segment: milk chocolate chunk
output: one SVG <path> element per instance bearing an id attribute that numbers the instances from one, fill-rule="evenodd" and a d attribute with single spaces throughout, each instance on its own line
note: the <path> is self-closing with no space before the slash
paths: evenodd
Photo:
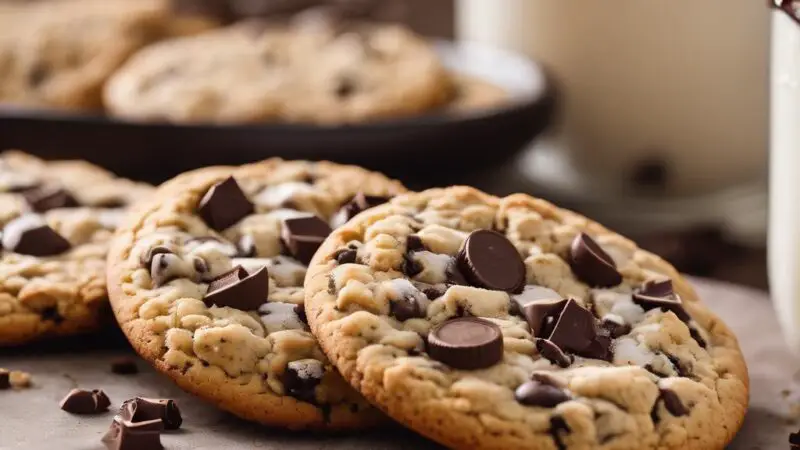
<path id="1" fill-rule="evenodd" d="M 631 329 L 630 325 L 622 323 L 607 319 L 603 319 L 600 324 L 600 327 L 605 330 L 606 330 L 610 337 L 614 339 L 630 333 Z"/>
<path id="2" fill-rule="evenodd" d="M 254 212 L 254 207 L 233 177 L 229 177 L 228 179 L 213 186 L 209 189 L 200 201 L 198 205 L 198 213 L 208 226 L 217 231 L 225 230 L 239 221 L 246 216 Z"/>
<path id="3" fill-rule="evenodd" d="M 581 233 L 573 239 L 570 250 L 568 261 L 574 273 L 580 280 L 589 285 L 595 287 L 612 287 L 618 285 L 622 282 L 622 276 L 617 270 L 613 260 L 587 233 Z"/>
<path id="4" fill-rule="evenodd" d="M 288 363 L 282 380 L 286 391 L 289 395 L 299 400 L 309 403 L 316 404 L 316 388 L 321 382 L 325 374 L 325 368 L 322 362 L 312 359 L 296 360 Z"/>
<path id="5" fill-rule="evenodd" d="M 182 421 L 182 416 L 177 403 L 170 399 L 156 399 L 137 397 L 123 403 L 119 414 L 124 420 L 135 423 L 146 422 L 157 420 L 162 422 L 163 429 L 174 430 L 180 428 Z"/>
<path id="6" fill-rule="evenodd" d="M 356 263 L 357 254 L 357 250 L 347 249 L 341 249 L 334 254 L 334 257 L 339 265 Z"/>
<path id="7" fill-rule="evenodd" d="M 522 309 L 523 315 L 531 328 L 533 336 L 546 338 L 550 336 L 556 324 L 557 319 L 563 310 L 568 300 L 556 297 L 551 299 L 534 301 L 526 304 Z"/>
<path id="8" fill-rule="evenodd" d="M 565 392 L 562 389 L 535 381 L 528 381 L 519 386 L 515 391 L 515 399 L 520 403 L 524 405 L 551 408 L 570 400 L 570 396 Z"/>
<path id="9" fill-rule="evenodd" d="M 417 299 L 412 295 L 406 295 L 399 299 L 393 300 L 390 303 L 390 314 L 398 320 L 403 321 L 424 316 L 422 309 Z"/>
<path id="10" fill-rule="evenodd" d="M 567 368 L 573 363 L 573 357 L 563 352 L 557 345 L 546 339 L 537 338 L 535 341 L 536 348 L 540 355 L 552 363 L 562 368 Z"/>
<path id="11" fill-rule="evenodd" d="M 595 322 L 595 318 L 591 312 L 581 306 L 574 299 L 569 299 L 564 306 L 553 329 L 548 339 L 563 350 L 577 354 L 581 354 L 588 349 L 597 336 Z"/>
<path id="12" fill-rule="evenodd" d="M 71 248 L 71 244 L 47 224 L 41 216 L 35 215 L 26 215 L 13 220 L 4 226 L 2 237 L 3 248 L 12 252 L 34 256 L 51 256 L 63 253 Z"/>
<path id="13" fill-rule="evenodd" d="M 326 237 L 330 234 L 332 230 L 330 226 L 316 216 L 304 216 L 284 219 L 281 234 L 282 240 L 286 248 L 293 257 L 305 265 L 309 264 L 314 254 Z"/>
<path id="14" fill-rule="evenodd" d="M 558 292 L 543 286 L 531 285 L 526 285 L 521 293 L 515 295 L 511 295 L 510 312 L 515 315 L 523 316 L 524 318 L 523 308 L 530 303 L 542 300 L 558 300 L 562 298 Z"/>
<path id="15" fill-rule="evenodd" d="M 676 417 L 685 416 L 690 412 L 686 406 L 682 402 L 678 396 L 674 391 L 667 389 L 660 389 L 660 397 L 663 401 L 666 408 L 669 413 Z"/>
<path id="16" fill-rule="evenodd" d="M 487 320 L 475 317 L 468 316 L 449 320 L 437 326 L 429 332 L 427 343 L 427 350 L 430 357 L 451 367 L 464 370 L 473 370 L 489 367 L 501 361 L 503 357 L 503 339 L 501 330 L 497 325 Z"/>
<path id="17" fill-rule="evenodd" d="M 465 240 L 457 256 L 457 265 L 461 272 L 470 283 L 476 286 L 488 289 L 510 292 L 521 292 L 525 282 L 525 266 L 516 248 L 503 234 L 490 230 L 475 230 Z"/>
<path id="18" fill-rule="evenodd" d="M 0 369 L 0 390 L 5 390 L 10 389 L 11 385 L 10 380 L 10 372 L 6 369 Z"/>
<path id="19" fill-rule="evenodd" d="M 660 282 L 646 282 L 641 289 L 633 294 L 633 302 L 639 305 L 646 311 L 659 308 L 665 311 L 671 311 L 682 321 L 687 323 L 692 319 L 685 310 L 679 297 L 673 292 L 671 280 Z"/>
<path id="20" fill-rule="evenodd" d="M 256 310 L 267 301 L 269 279 L 267 268 L 263 266 L 250 275 L 243 267 L 238 266 L 231 270 L 221 275 L 210 282 L 207 293 L 204 298 L 204 302 L 208 306 L 230 307 L 246 311 Z"/>
<path id="21" fill-rule="evenodd" d="M 160 440 L 160 434 L 163 429 L 163 425 L 161 420 L 153 420 L 135 423 L 127 420 L 119 416 L 115 416 L 109 429 L 102 441 L 108 450 L 164 450 Z"/>
<path id="22" fill-rule="evenodd" d="M 79 389 L 72 389 L 62 400 L 60 404 L 61 409 L 69 413 L 82 415 L 91 414 L 95 414 L 107 411 L 110 405 L 110 401 L 107 395 L 101 390 L 93 390 L 91 391 Z"/>
<path id="23" fill-rule="evenodd" d="M 79 204 L 69 192 L 62 188 L 51 186 L 44 186 L 33 189 L 27 190 L 22 193 L 23 197 L 33 210 L 37 212 L 44 212 L 49 210 L 58 208 L 77 207 Z"/>

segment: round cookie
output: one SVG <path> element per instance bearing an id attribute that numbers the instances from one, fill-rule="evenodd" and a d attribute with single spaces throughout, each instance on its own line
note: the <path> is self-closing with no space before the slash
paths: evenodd
<path id="1" fill-rule="evenodd" d="M 453 187 L 397 197 L 388 204 L 366 211 L 332 233 L 315 255 L 306 277 L 306 313 L 314 335 L 344 377 L 366 397 L 397 421 L 449 447 L 483 449 L 722 449 L 742 424 L 748 400 L 748 373 L 736 339 L 729 329 L 702 304 L 691 287 L 668 263 L 588 219 L 523 194 L 498 199 L 468 187 Z M 347 262 L 337 256 L 349 251 Z"/>
<path id="2" fill-rule="evenodd" d="M 96 329 L 108 319 L 107 295 L 105 285 L 105 260 L 112 235 L 124 212 L 122 208 L 148 195 L 151 187 L 117 178 L 100 168 L 81 161 L 46 162 L 20 152 L 8 151 L 0 154 L 0 226 L 2 230 L 0 262 L 0 346 L 17 345 L 43 338 L 75 334 Z"/>
<path id="3" fill-rule="evenodd" d="M 215 122 L 224 123 L 278 121 L 329 124 L 357 122 L 417 114 L 446 102 L 449 80 L 432 48 L 420 38 L 401 26 L 379 25 L 352 25 L 343 30 L 325 22 L 306 19 L 287 25 L 270 25 L 258 22 L 247 22 L 197 36 L 169 40 L 150 46 L 137 53 L 109 80 L 104 93 L 106 107 L 112 114 L 129 119 L 180 122 Z"/>
<path id="4" fill-rule="evenodd" d="M 454 113 L 467 113 L 496 108 L 511 101 L 508 93 L 500 87 L 479 78 L 463 74 L 451 73 L 453 81 L 455 93 L 448 106 L 448 110 Z"/>
<path id="5" fill-rule="evenodd" d="M 183 174 L 161 186 L 152 201 L 139 207 L 119 230 L 110 251 L 108 280 L 112 307 L 123 330 L 137 352 L 184 389 L 246 419 L 296 429 L 338 429 L 366 427 L 384 419 L 332 368 L 305 324 L 302 284 L 307 264 L 332 225 L 343 223 L 357 212 L 405 190 L 401 185 L 383 176 L 353 166 L 273 159 L 239 167 L 211 167 Z"/>

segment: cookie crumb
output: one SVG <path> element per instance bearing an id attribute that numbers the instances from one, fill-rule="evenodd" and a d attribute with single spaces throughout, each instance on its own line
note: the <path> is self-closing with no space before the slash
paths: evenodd
<path id="1" fill-rule="evenodd" d="M 138 367 L 133 359 L 129 357 L 119 357 L 121 358 L 114 359 L 111 363 L 111 372 L 118 375 L 133 375 L 139 373 Z"/>

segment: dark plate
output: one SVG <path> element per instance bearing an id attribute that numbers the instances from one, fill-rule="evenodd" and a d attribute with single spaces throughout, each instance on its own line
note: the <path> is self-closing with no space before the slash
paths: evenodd
<path id="1" fill-rule="evenodd" d="M 456 72 L 479 77 L 503 87 L 512 96 L 509 102 L 497 108 L 460 113 L 439 113 L 396 120 L 330 127 L 302 124 L 221 125 L 201 124 L 182 125 L 123 121 L 107 117 L 48 111 L 36 111 L 7 108 L 0 109 L 0 147 L 24 149 L 49 158 L 83 158 L 104 166 L 124 176 L 155 182 L 161 181 L 183 171 L 211 164 L 237 164 L 275 156 L 294 159 L 323 159 L 363 165 L 402 179 L 414 187 L 425 185 L 464 182 L 468 174 L 505 161 L 543 130 L 551 115 L 553 103 L 543 70 L 536 63 L 513 53 L 477 45 L 440 42 L 436 46 L 447 66 Z"/>

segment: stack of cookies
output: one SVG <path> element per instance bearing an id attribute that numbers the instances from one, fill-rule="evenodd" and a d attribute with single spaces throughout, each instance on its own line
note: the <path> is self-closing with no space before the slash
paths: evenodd
<path id="1" fill-rule="evenodd" d="M 705 307 L 688 283 L 668 263 L 587 218 L 521 193 L 499 199 L 464 185 L 412 193 L 385 176 L 353 166 L 272 159 L 239 167 L 209 167 L 180 175 L 151 193 L 78 163 L 44 163 L 19 154 L 5 154 L 2 159 L 3 212 L 2 286 L 6 297 L 0 305 L 0 334 L 3 344 L 88 329 L 107 289 L 115 318 L 139 355 L 185 390 L 244 419 L 291 429 L 340 430 L 378 426 L 392 419 L 448 447 L 474 449 L 722 449 L 742 424 L 748 400 L 748 376 L 742 355 L 732 331 Z M 116 206 L 139 200 L 119 221 Z M 79 181 L 91 178 L 96 189 L 83 191 Z M 102 263 L 109 242 L 107 266 Z"/>

